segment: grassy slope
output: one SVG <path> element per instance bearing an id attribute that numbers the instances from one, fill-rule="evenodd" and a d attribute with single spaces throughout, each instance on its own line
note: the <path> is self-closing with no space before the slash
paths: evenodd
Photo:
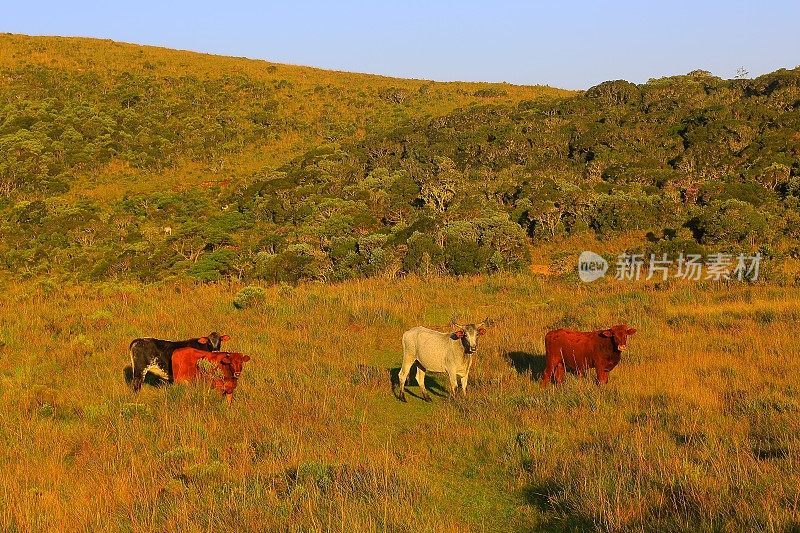
<path id="1" fill-rule="evenodd" d="M 575 92 L 542 86 L 520 86 L 502 83 L 442 82 L 402 79 L 272 63 L 266 61 L 220 56 L 85 38 L 46 37 L 0 34 L 0 70 L 34 66 L 60 70 L 72 75 L 94 73 L 109 85 L 118 75 L 129 74 L 159 80 L 192 76 L 202 80 L 212 80 L 230 76 L 244 76 L 252 80 L 270 83 L 276 87 L 274 95 L 281 117 L 302 124 L 300 131 L 282 131 L 278 138 L 267 142 L 243 146 L 240 153 L 212 165 L 185 160 L 178 167 L 162 172 L 148 174 L 115 161 L 104 168 L 83 177 L 70 194 L 108 200 L 120 197 L 126 192 L 147 192 L 168 188 L 180 190 L 207 182 L 243 175 L 265 167 L 275 168 L 313 147 L 330 142 L 343 143 L 375 130 L 394 126 L 410 118 L 443 115 L 457 108 L 477 103 L 514 103 L 527 99 L 568 95 Z M 326 122 L 349 127 L 355 126 L 353 134 L 332 139 L 327 136 L 323 127 Z M 503 96 L 475 97 L 475 91 L 487 89 L 503 91 Z M 386 92 L 399 91 L 402 101 L 394 101 Z"/>
<path id="2" fill-rule="evenodd" d="M 573 528 L 784 530 L 800 522 L 797 464 L 800 459 L 800 361 L 794 324 L 800 315 L 797 289 L 741 286 L 701 288 L 677 285 L 657 291 L 630 284 L 577 285 L 521 275 L 488 278 L 376 280 L 270 289 L 264 307 L 238 312 L 229 304 L 237 286 L 77 286 L 50 291 L 30 285 L 3 288 L 11 302 L 0 310 L 0 398 L 6 407 L 0 417 L 0 530 L 267 530 L 512 531 Z M 134 398 L 122 379 L 129 339 L 146 333 L 179 338 L 213 329 L 233 334 L 230 348 L 253 355 L 232 408 L 200 387 L 147 388 Z M 429 405 L 412 396 L 406 405 L 393 399 L 386 370 L 398 366 L 401 331 L 417 323 L 444 328 L 454 314 L 468 319 L 490 315 L 496 322 L 482 342 L 468 400 L 453 403 L 439 396 Z M 540 372 L 543 332 L 558 324 L 595 328 L 620 320 L 639 327 L 628 354 L 603 390 L 571 376 L 563 387 L 541 390 L 528 371 Z"/>

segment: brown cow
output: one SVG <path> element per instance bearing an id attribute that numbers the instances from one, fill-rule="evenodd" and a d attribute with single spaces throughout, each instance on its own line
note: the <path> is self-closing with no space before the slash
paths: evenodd
<path id="1" fill-rule="evenodd" d="M 225 396 L 228 403 L 231 404 L 233 400 L 233 393 L 238 384 L 238 379 L 242 371 L 243 363 L 249 361 L 250 357 L 240 353 L 220 352 L 207 355 L 208 360 L 216 364 L 221 374 L 214 377 L 211 382 L 211 386 Z"/>
<path id="2" fill-rule="evenodd" d="M 198 363 L 200 359 L 207 359 L 210 354 L 209 352 L 187 347 L 176 349 L 172 354 L 172 361 L 173 383 L 180 383 L 190 382 L 202 377 L 199 372 Z"/>
<path id="3" fill-rule="evenodd" d="M 604 384 L 608 382 L 609 372 L 619 363 L 622 351 L 626 349 L 628 335 L 633 335 L 637 330 L 621 324 L 608 329 L 589 332 L 583 332 L 566 329 L 560 329 L 548 332 L 545 337 L 546 365 L 541 383 L 541 387 L 546 387 L 555 371 L 555 381 L 559 384 L 563 382 L 565 367 L 576 371 L 580 377 L 591 368 L 595 368 L 598 384 Z"/>
<path id="4" fill-rule="evenodd" d="M 174 377 L 174 382 L 187 382 L 199 379 L 210 379 L 210 385 L 224 395 L 230 404 L 233 399 L 233 393 L 238 383 L 238 379 L 242 371 L 243 363 L 249 361 L 250 357 L 240 353 L 224 352 L 206 352 L 191 348 L 180 348 L 173 353 L 172 362 Z M 216 365 L 217 375 L 209 375 L 200 371 L 198 364 L 201 359 L 205 359 Z"/>

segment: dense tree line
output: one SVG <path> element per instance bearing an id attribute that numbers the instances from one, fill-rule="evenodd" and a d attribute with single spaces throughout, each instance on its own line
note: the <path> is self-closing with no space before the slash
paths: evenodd
<path id="1" fill-rule="evenodd" d="M 158 80 L 145 74 L 118 73 L 110 83 L 92 74 L 31 66 L 6 72 L 0 88 L 0 237 L 0 267 L 21 275 L 58 274 L 92 279 L 133 278 L 149 281 L 177 275 L 210 281 L 228 276 L 290 282 L 306 279 L 334 280 L 409 272 L 465 274 L 523 268 L 529 261 L 529 245 L 589 232 L 601 238 L 620 232 L 648 232 L 641 249 L 654 251 L 692 247 L 796 254 L 800 228 L 800 70 L 783 70 L 751 80 L 722 80 L 701 71 L 637 85 L 623 81 L 606 82 L 575 96 L 472 105 L 424 119 L 403 113 L 357 139 L 345 119 L 330 115 L 326 126 L 328 140 L 278 168 L 266 166 L 222 185 L 126 195 L 107 203 L 81 197 L 74 180 L 115 159 L 137 168 L 167 172 L 180 160 L 212 162 L 284 132 L 310 127 L 305 118 L 282 114 L 279 92 L 292 90 L 242 75 L 202 79 L 190 76 Z M 375 94 L 393 106 L 411 106 L 417 92 L 382 89 Z M 488 89 L 476 97 L 490 100 L 498 89 Z"/>

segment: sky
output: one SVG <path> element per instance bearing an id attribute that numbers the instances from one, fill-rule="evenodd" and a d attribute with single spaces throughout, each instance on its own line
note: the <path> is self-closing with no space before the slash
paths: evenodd
<path id="1" fill-rule="evenodd" d="M 54 1 L 49 2 L 0 0 L 0 32 L 109 38 L 113 40 L 339 70 L 447 81 L 490 81 L 584 89 L 608 79 L 624 79 L 638 83 L 664 76 L 682 74 L 700 68 L 724 78 L 734 77 L 741 66 L 753 77 L 779 68 L 800 66 L 800 0 L 592 1 L 470 1 L 297 1 L 293 2 L 245 1 Z"/>

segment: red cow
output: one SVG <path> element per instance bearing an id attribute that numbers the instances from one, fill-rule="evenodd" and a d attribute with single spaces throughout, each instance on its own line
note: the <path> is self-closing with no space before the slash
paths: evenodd
<path id="1" fill-rule="evenodd" d="M 581 376 L 587 372 L 589 368 L 595 368 L 599 385 L 608 382 L 609 372 L 619 363 L 622 351 L 626 349 L 628 335 L 633 335 L 637 330 L 621 324 L 608 329 L 589 332 L 583 332 L 566 329 L 560 329 L 548 332 L 545 337 L 546 365 L 541 383 L 541 387 L 546 387 L 555 371 L 555 381 L 560 384 L 564 379 L 565 367 L 574 370 Z"/>
<path id="2" fill-rule="evenodd" d="M 233 400 L 233 393 L 238 384 L 238 377 L 241 371 L 241 364 L 244 362 L 246 357 L 249 361 L 249 357 L 236 353 L 221 353 L 213 355 L 208 359 L 217 365 L 215 374 L 211 381 L 211 387 L 220 392 L 226 399 L 230 405 Z M 237 361 L 239 365 L 239 371 L 235 371 L 235 365 Z"/>
<path id="3" fill-rule="evenodd" d="M 199 371 L 198 365 L 199 359 L 208 359 L 211 353 L 193 348 L 189 347 L 176 349 L 172 354 L 172 360 L 173 382 L 178 383 L 190 382 L 203 377 Z"/>
<path id="4" fill-rule="evenodd" d="M 221 352 L 209 354 L 207 359 L 216 364 L 221 374 L 214 377 L 211 382 L 211 386 L 225 396 L 228 403 L 232 403 L 234 390 L 238 384 L 238 379 L 242 371 L 243 363 L 249 361 L 250 357 L 240 353 Z"/>
<path id="5" fill-rule="evenodd" d="M 224 352 L 206 352 L 190 348 L 182 348 L 173 353 L 172 363 L 175 382 L 186 382 L 198 379 L 210 379 L 210 385 L 224 395 L 230 404 L 233 399 L 233 392 L 237 385 L 244 363 L 250 360 L 249 356 L 240 353 Z M 217 375 L 208 375 L 199 371 L 198 364 L 201 359 L 205 359 L 216 365 Z"/>

